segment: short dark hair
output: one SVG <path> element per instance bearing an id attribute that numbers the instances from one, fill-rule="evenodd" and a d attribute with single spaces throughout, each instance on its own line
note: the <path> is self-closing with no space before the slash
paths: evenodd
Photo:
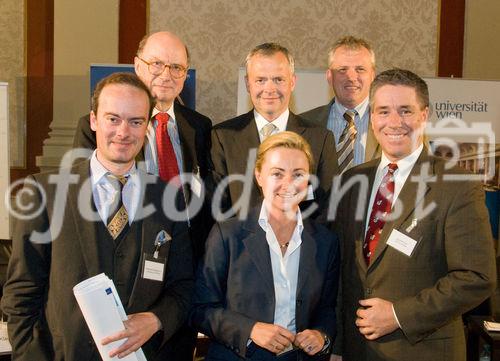
<path id="1" fill-rule="evenodd" d="M 248 69 L 248 64 L 252 58 L 256 55 L 271 56 L 277 53 L 281 53 L 287 58 L 292 75 L 294 72 L 294 59 L 292 55 L 287 48 L 284 47 L 277 43 L 264 43 L 257 46 L 250 51 L 247 56 L 245 60 L 245 65 Z"/>
<path id="2" fill-rule="evenodd" d="M 106 86 L 115 84 L 118 85 L 126 85 L 134 87 L 145 92 L 148 98 L 149 102 L 149 110 L 148 119 L 151 117 L 152 111 L 155 105 L 155 100 L 147 86 L 144 84 L 136 74 L 129 72 L 116 72 L 118 73 L 113 73 L 99 81 L 95 88 L 92 98 L 92 110 L 96 115 L 98 110 L 99 102 L 99 98 L 102 91 Z"/>
<path id="3" fill-rule="evenodd" d="M 382 72 L 376 76 L 370 87 L 370 93 L 369 95 L 371 108 L 373 109 L 373 101 L 376 91 L 384 85 L 405 86 L 415 89 L 417 99 L 422 107 L 423 108 L 429 107 L 429 93 L 427 84 L 423 79 L 411 71 L 398 68 L 394 68 Z"/>

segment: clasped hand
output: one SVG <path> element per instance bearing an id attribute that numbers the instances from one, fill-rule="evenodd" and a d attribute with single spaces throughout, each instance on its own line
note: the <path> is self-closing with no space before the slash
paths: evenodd
<path id="1" fill-rule="evenodd" d="M 266 349 L 271 352 L 277 354 L 283 351 L 293 344 L 294 346 L 299 348 L 309 355 L 314 355 L 323 349 L 324 343 L 324 339 L 321 333 L 316 330 L 307 329 L 301 332 L 294 334 L 285 328 L 278 325 L 260 322 L 257 322 L 253 327 L 250 336 L 251 340 L 259 346 Z"/>

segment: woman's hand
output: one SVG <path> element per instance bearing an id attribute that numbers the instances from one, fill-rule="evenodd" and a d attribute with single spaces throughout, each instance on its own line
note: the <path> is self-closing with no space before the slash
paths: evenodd
<path id="1" fill-rule="evenodd" d="M 303 331 L 296 334 L 294 345 L 301 349 L 310 356 L 314 355 L 322 350 L 325 342 L 323 336 L 320 331 L 316 330 L 307 329 Z"/>
<path id="2" fill-rule="evenodd" d="M 257 322 L 253 327 L 250 334 L 250 339 L 259 346 L 268 350 L 276 354 L 282 351 L 288 347 L 295 339 L 295 335 L 286 329 L 278 325 L 270 324 L 269 323 Z"/>

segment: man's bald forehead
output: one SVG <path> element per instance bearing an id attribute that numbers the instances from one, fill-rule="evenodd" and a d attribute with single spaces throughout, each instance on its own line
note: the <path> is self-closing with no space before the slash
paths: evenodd
<path id="1" fill-rule="evenodd" d="M 143 52 L 145 47 L 152 42 L 167 42 L 171 44 L 179 45 L 179 46 L 184 48 L 186 55 L 188 65 L 190 60 L 189 52 L 186 45 L 184 43 L 178 36 L 171 32 L 167 31 L 161 31 L 145 35 L 141 40 L 138 47 L 137 55 L 141 55 Z"/>

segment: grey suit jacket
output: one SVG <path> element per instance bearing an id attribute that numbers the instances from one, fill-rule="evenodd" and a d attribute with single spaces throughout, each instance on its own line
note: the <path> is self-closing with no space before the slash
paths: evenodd
<path id="1" fill-rule="evenodd" d="M 465 360 L 465 342 L 461 315 L 479 304 L 490 295 L 495 286 L 496 278 L 493 243 L 484 201 L 484 192 L 481 185 L 474 181 L 450 179 L 450 175 L 464 175 L 466 171 L 456 168 L 446 171 L 444 161 L 428 155 L 425 147 L 401 190 L 394 210 L 401 206 L 401 212 L 394 220 L 386 222 L 370 265 L 366 266 L 362 251 L 367 210 L 371 207 L 368 202 L 379 159 L 355 167 L 344 174 L 343 184 L 357 176 L 366 180 L 366 188 L 357 183 L 342 198 L 335 228 L 340 232 L 342 255 L 342 294 L 341 307 L 342 323 L 341 348 L 345 361 L 372 361 L 393 360 L 404 361 Z M 401 328 L 374 341 L 368 341 L 360 333 L 355 324 L 358 300 L 376 297 L 391 301 L 400 324 Z M 410 258 L 387 244 L 391 231 L 398 230 L 418 242 Z M 355 217 L 359 196 L 367 202 L 361 206 L 362 218 Z M 419 184 L 411 179 L 420 175 L 423 181 Z M 422 214 L 424 208 L 428 214 Z"/>
<path id="2" fill-rule="evenodd" d="M 300 114 L 303 118 L 320 123 L 322 126 L 327 127 L 330 110 L 336 98 L 332 98 L 332 100 L 327 104 L 310 110 Z M 367 140 L 365 150 L 365 162 L 369 161 L 378 157 L 381 155 L 381 149 L 374 135 L 373 130 L 370 122 L 368 129 Z M 366 110 L 369 112 L 369 109 Z"/>
<path id="3" fill-rule="evenodd" d="M 34 175 L 26 185 L 24 201 L 42 210 L 38 215 L 16 220 L 13 236 L 13 250 L 9 265 L 2 306 L 8 318 L 8 330 L 13 349 L 13 359 L 30 361 L 37 360 L 96 360 L 100 358 L 72 291 L 73 285 L 102 272 L 100 258 L 114 256 L 98 254 L 98 222 L 87 221 L 81 216 L 78 200 L 80 192 L 86 192 L 83 199 L 89 208 L 92 201 L 89 177 L 89 160 L 71 167 L 71 176 L 64 177 L 72 181 L 66 194 L 49 181 L 50 173 Z M 143 206 L 152 205 L 157 211 L 149 215 L 143 215 L 140 210 L 136 217 L 138 221 L 142 218 L 141 258 L 136 273 L 128 276 L 133 286 L 128 304 L 124 305 L 127 313 L 151 311 L 161 320 L 163 329 L 151 338 L 143 347 L 150 360 L 181 325 L 187 315 L 193 283 L 193 264 L 191 247 L 188 237 L 186 224 L 173 222 L 165 217 L 161 209 L 161 196 L 165 185 L 156 177 L 144 174 L 150 183 L 145 190 Z M 153 253 L 155 236 L 164 229 L 172 236 L 172 240 L 160 248 L 160 256 L 168 259 L 163 282 L 147 280 L 140 276 L 144 252 Z M 44 243 L 34 243 L 32 231 L 44 232 L 53 227 Z M 56 235 L 57 223 L 62 227 Z"/>
<path id="4" fill-rule="evenodd" d="M 260 144 L 260 140 L 252 109 L 247 113 L 215 125 L 212 130 L 212 155 L 214 183 L 219 185 L 221 180 L 230 175 L 244 175 L 250 165 L 251 189 L 249 208 L 258 205 L 261 201 L 260 189 L 254 179 L 253 173 L 254 161 L 247 165 L 249 151 L 257 148 Z M 326 196 L 331 187 L 333 176 L 338 174 L 338 166 L 333 134 L 324 127 L 304 119 L 290 112 L 286 130 L 295 132 L 305 138 L 311 146 L 315 164 L 310 173 L 317 175 L 320 184 L 315 191 L 315 199 L 322 210 L 326 204 Z M 222 209 L 227 210 L 239 199 L 243 192 L 243 183 L 239 181 L 230 183 L 222 202 Z"/>
<path id="5" fill-rule="evenodd" d="M 207 249 L 202 265 L 197 275 L 191 320 L 193 324 L 215 342 L 213 346 L 217 349 L 217 357 L 224 360 L 240 360 L 247 352 L 247 345 L 252 327 L 257 322 L 273 323 L 275 307 L 274 284 L 270 255 L 265 233 L 258 223 L 259 208 L 253 208 L 247 220 L 241 221 L 234 218 L 223 223 L 215 224 L 207 241 Z M 308 220 L 304 220 L 296 299 L 296 327 L 298 332 L 308 328 L 321 330 L 333 339 L 335 332 L 335 302 L 338 285 L 339 259 L 337 237 L 325 228 Z"/>

